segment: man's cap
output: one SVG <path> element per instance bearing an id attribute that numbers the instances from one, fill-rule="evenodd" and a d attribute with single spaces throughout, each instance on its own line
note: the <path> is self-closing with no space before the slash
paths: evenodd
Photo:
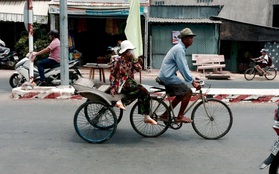
<path id="1" fill-rule="evenodd" d="M 261 52 L 265 52 L 266 54 L 267 50 L 265 49 L 261 49 L 260 53 Z"/>
<path id="2" fill-rule="evenodd" d="M 196 36 L 196 34 L 195 34 L 191 31 L 192 30 L 188 28 L 184 28 L 181 32 L 180 30 L 180 35 L 179 33 L 178 38 L 181 38 L 187 36 Z"/>

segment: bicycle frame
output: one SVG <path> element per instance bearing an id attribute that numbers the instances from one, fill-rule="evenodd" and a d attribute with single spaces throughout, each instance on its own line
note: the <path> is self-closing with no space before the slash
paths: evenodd
<path id="1" fill-rule="evenodd" d="M 209 115 L 206 108 L 204 104 L 206 102 L 206 98 L 202 92 L 201 88 L 198 93 L 193 93 L 195 94 L 191 96 L 191 97 L 195 95 L 199 95 L 199 97 L 195 99 L 192 103 L 189 103 L 190 105 L 189 104 L 183 114 L 184 115 L 194 106 L 195 106 L 196 103 L 201 100 L 203 101 L 203 105 L 206 113 L 209 117 Z M 165 95 L 164 93 L 161 98 L 161 102 L 165 102 L 164 101 L 167 97 L 168 103 L 170 107 L 169 111 L 172 116 L 172 118 L 175 117 L 174 109 L 171 103 L 172 103 L 171 100 L 170 95 L 164 90 L 160 88 L 155 87 L 158 89 L 160 89 L 159 93 L 160 92 L 165 91 Z M 159 107 L 161 103 L 159 103 L 157 107 L 154 111 L 156 111 Z"/>

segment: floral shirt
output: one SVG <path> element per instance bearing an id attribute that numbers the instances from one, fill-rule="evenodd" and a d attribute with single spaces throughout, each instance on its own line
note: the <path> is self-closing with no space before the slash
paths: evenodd
<path id="1" fill-rule="evenodd" d="M 130 55 L 127 60 L 124 56 L 119 56 L 113 57 L 110 63 L 110 74 L 109 78 L 111 87 L 111 93 L 112 95 L 116 94 L 121 85 L 127 81 L 125 80 L 129 77 L 133 79 L 134 79 L 134 73 L 142 70 L 142 66 L 139 64 L 138 59 L 135 59 L 134 56 Z"/>

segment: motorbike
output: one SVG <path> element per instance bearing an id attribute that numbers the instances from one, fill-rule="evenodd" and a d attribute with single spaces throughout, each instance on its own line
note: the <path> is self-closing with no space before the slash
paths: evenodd
<path id="1" fill-rule="evenodd" d="M 3 57 L 0 57 L 0 65 L 3 66 L 7 67 L 11 69 L 15 69 L 15 66 L 16 64 L 19 60 L 19 58 L 16 52 L 12 51 L 11 50 L 8 54 Z"/>
<path id="2" fill-rule="evenodd" d="M 29 71 L 30 63 L 29 54 L 26 54 L 28 55 L 21 60 L 15 65 L 16 72 L 14 72 L 11 76 L 9 80 L 10 86 L 13 88 L 21 86 L 23 83 L 31 81 L 30 80 L 29 76 L 30 78 Z M 46 79 L 45 81 L 48 87 L 49 86 L 57 86 L 61 84 L 60 73 L 60 65 L 57 65 L 51 68 L 45 69 L 45 75 Z M 82 77 L 82 75 L 78 68 L 79 61 L 77 59 L 69 61 L 69 77 L 70 85 L 74 83 L 79 77 Z M 39 85 L 40 87 L 40 79 L 39 72 L 36 66 L 35 65 L 33 69 L 34 71 L 34 81 L 38 87 Z"/>
<path id="3" fill-rule="evenodd" d="M 279 173 L 279 152 L 278 154 L 279 148 L 279 116 L 278 114 L 279 102 L 276 103 L 278 108 L 275 110 L 274 117 L 274 125 L 272 127 L 276 133 L 278 137 L 277 138 L 277 139 L 272 146 L 271 145 L 270 152 L 271 152 L 267 159 L 265 159 L 261 165 L 260 164 L 259 169 L 264 169 L 268 167 L 269 165 L 269 174 L 275 174 Z"/>

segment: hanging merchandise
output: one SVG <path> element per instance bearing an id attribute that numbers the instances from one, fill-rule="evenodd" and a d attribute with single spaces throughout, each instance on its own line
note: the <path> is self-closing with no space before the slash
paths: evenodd
<path id="1" fill-rule="evenodd" d="M 113 34 L 113 19 L 112 18 L 108 18 L 106 21 L 106 25 L 105 32 L 108 34 Z"/>
<path id="2" fill-rule="evenodd" d="M 82 32 L 87 31 L 86 19 L 84 18 L 79 18 L 78 21 L 78 32 Z"/>

